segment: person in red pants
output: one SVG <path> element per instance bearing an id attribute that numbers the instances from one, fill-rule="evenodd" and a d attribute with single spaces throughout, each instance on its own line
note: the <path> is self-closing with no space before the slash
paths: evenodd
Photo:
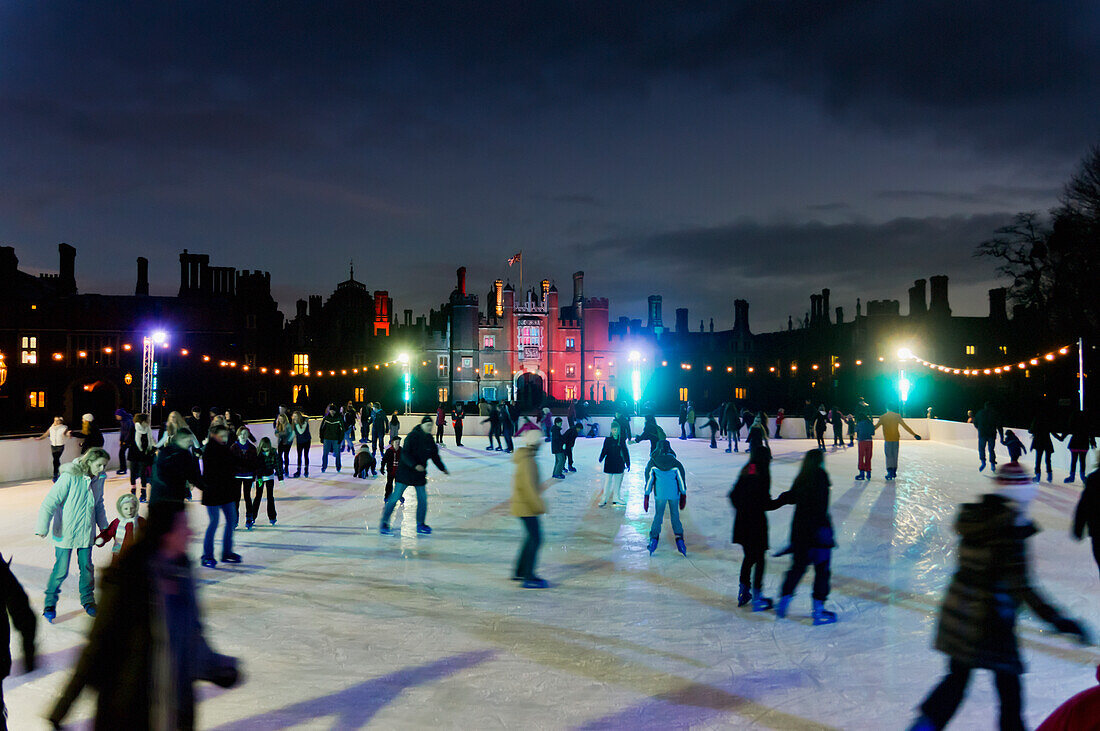
<path id="1" fill-rule="evenodd" d="M 861 413 L 856 423 L 855 428 L 858 447 L 858 467 L 859 473 L 855 480 L 870 480 L 873 449 L 874 426 L 868 413 Z"/>

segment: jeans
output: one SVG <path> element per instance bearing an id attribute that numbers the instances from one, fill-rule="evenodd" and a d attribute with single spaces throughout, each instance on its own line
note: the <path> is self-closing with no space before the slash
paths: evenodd
<path id="1" fill-rule="evenodd" d="M 461 442 L 463 429 L 463 422 L 460 420 L 456 420 L 454 424 L 454 430 L 455 434 L 456 446 L 462 446 Z"/>
<path id="2" fill-rule="evenodd" d="M 514 451 L 513 434 L 511 429 L 506 429 L 503 433 L 504 438 L 505 442 L 505 449 L 508 453 Z"/>
<path id="3" fill-rule="evenodd" d="M 328 461 L 328 456 L 330 452 L 335 456 L 335 463 L 337 472 L 341 471 L 341 441 L 327 439 L 323 441 L 323 448 L 321 470 L 323 473 L 327 469 Z"/>
<path id="4" fill-rule="evenodd" d="M 727 449 L 737 447 L 739 451 L 740 433 L 739 435 L 740 427 L 739 423 L 736 427 L 732 425 L 726 425 Z"/>
<path id="5" fill-rule="evenodd" d="M 277 447 L 278 461 L 281 466 L 283 476 L 290 475 L 289 470 L 291 443 L 284 443 L 280 442 Z"/>
<path id="6" fill-rule="evenodd" d="M 607 481 L 606 485 L 601 503 L 605 503 L 609 501 L 616 503 L 620 501 L 620 491 L 623 478 L 623 473 L 609 473 L 607 476 Z"/>
<path id="7" fill-rule="evenodd" d="M 679 515 L 679 507 L 678 500 L 659 500 L 656 502 L 654 519 L 651 525 L 650 537 L 654 539 L 659 538 L 663 522 L 666 506 L 669 511 L 670 519 L 674 533 L 677 538 L 683 538 L 683 530 Z"/>
<path id="8" fill-rule="evenodd" d="M 1088 451 L 1080 450 L 1070 450 L 1070 455 L 1071 461 L 1070 463 L 1069 478 L 1071 482 L 1074 478 L 1074 474 L 1078 471 L 1078 465 L 1081 478 L 1083 481 L 1085 478 L 1085 458 Z"/>
<path id="9" fill-rule="evenodd" d="M 1046 466 L 1046 470 L 1048 474 L 1052 473 L 1051 461 L 1053 450 L 1043 450 L 1041 449 L 1036 451 L 1035 460 L 1035 471 L 1034 473 L 1037 478 L 1040 474 L 1040 467 L 1045 454 Z"/>
<path id="10" fill-rule="evenodd" d="M 56 484 L 58 474 L 61 475 L 62 469 L 62 456 L 65 452 L 65 446 L 50 446 L 50 454 L 54 460 L 54 480 Z"/>
<path id="11" fill-rule="evenodd" d="M 385 450 L 384 442 L 385 442 L 385 432 L 376 428 L 372 432 L 372 439 L 371 443 L 372 447 L 372 454 L 379 453 L 383 453 Z"/>
<path id="12" fill-rule="evenodd" d="M 53 569 L 48 579 L 45 595 L 45 607 L 56 607 L 62 584 L 67 577 L 73 549 L 55 547 L 55 561 Z M 94 590 L 94 569 L 91 557 L 92 548 L 75 548 L 77 555 L 77 563 L 79 571 L 79 587 L 80 599 L 83 606 L 95 605 Z"/>
<path id="13" fill-rule="evenodd" d="M 304 458 L 305 471 L 308 476 L 309 464 L 309 451 L 311 446 L 311 442 L 296 442 L 297 458 L 297 470 L 300 474 L 303 464 L 303 456 Z"/>
<path id="14" fill-rule="evenodd" d="M 740 584 L 747 586 L 750 582 L 750 573 L 752 580 L 752 588 L 757 591 L 762 591 L 765 563 L 765 551 L 764 547 L 752 548 L 745 547 L 745 552 L 740 571 Z"/>
<path id="15" fill-rule="evenodd" d="M 243 498 L 245 506 L 245 514 L 246 520 L 251 519 L 253 512 L 253 503 L 252 490 L 255 480 L 251 478 L 237 478 L 237 498 L 236 509 L 238 518 L 240 513 L 240 502 Z M 238 520 L 235 518 L 233 522 L 233 527 L 237 528 Z"/>
<path id="16" fill-rule="evenodd" d="M 870 473 L 872 464 L 873 446 L 873 440 L 862 440 L 858 442 L 858 458 L 857 467 L 860 472 L 865 472 Z"/>
<path id="17" fill-rule="evenodd" d="M 345 449 L 349 452 L 354 453 L 354 427 L 350 427 L 345 432 L 344 439 L 344 443 L 341 449 Z"/>
<path id="18" fill-rule="evenodd" d="M 883 447 L 887 472 L 895 475 L 898 467 L 898 458 L 900 442 L 894 441 L 885 441 Z"/>
<path id="19" fill-rule="evenodd" d="M 537 557 L 537 553 L 541 543 L 541 534 L 538 516 L 525 516 L 520 519 L 527 533 L 518 556 L 514 576 L 527 580 L 536 579 L 535 568 Z"/>
<path id="20" fill-rule="evenodd" d="M 564 470 L 566 455 L 564 451 L 563 451 L 554 455 L 555 461 L 552 477 L 564 477 Z"/>
<path id="21" fill-rule="evenodd" d="M 126 470 L 127 462 L 126 458 L 128 450 L 128 445 L 124 442 L 120 442 L 118 455 L 119 463 L 119 470 L 124 473 Z"/>
<path id="22" fill-rule="evenodd" d="M 815 572 L 812 594 L 814 600 L 825 601 L 829 596 L 831 571 L 830 567 L 831 557 L 831 549 L 804 549 L 793 552 L 793 562 L 784 579 L 781 592 L 781 596 L 791 596 L 809 566 L 813 564 Z"/>
<path id="23" fill-rule="evenodd" d="M 217 506 L 205 506 L 209 517 L 209 523 L 205 533 L 203 547 L 203 559 L 214 559 L 214 541 L 219 522 L 219 514 L 224 514 L 226 520 L 223 535 L 223 557 L 233 552 L 233 536 L 234 526 L 238 520 L 237 503 L 227 503 Z"/>
<path id="24" fill-rule="evenodd" d="M 981 462 L 984 466 L 986 462 L 986 452 L 988 452 L 989 461 L 992 465 L 996 464 L 995 446 L 997 440 L 996 435 L 986 436 L 979 434 L 978 439 L 978 451 Z"/>
<path id="25" fill-rule="evenodd" d="M 935 728 L 944 729 L 963 700 L 973 667 L 950 658 L 947 674 L 936 688 L 931 691 L 920 707 L 921 712 L 931 721 Z M 1019 675 L 998 671 L 995 675 L 995 682 L 1000 702 L 1000 716 L 999 729 L 1006 730 L 1021 731 L 1025 728 L 1022 719 L 1021 681 Z"/>
<path id="26" fill-rule="evenodd" d="M 409 485 L 400 483 L 396 483 L 396 490 L 387 498 L 384 509 L 381 522 L 383 526 L 389 526 L 391 517 L 396 505 Z M 417 499 L 416 521 L 418 527 L 425 525 L 428 504 L 427 502 L 426 487 L 423 485 L 416 485 L 415 488 Z"/>

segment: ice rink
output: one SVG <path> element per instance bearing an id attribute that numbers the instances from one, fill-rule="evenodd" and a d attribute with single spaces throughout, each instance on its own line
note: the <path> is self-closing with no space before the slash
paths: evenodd
<path id="1" fill-rule="evenodd" d="M 539 573 L 553 584 L 548 590 L 524 590 L 509 579 L 521 537 L 521 525 L 510 513 L 511 455 L 484 451 L 485 438 L 470 438 L 457 450 L 449 434 L 443 454 L 450 476 L 429 469 L 429 537 L 414 534 L 415 492 L 395 515 L 396 537 L 377 533 L 384 481 L 319 471 L 319 448 L 314 448 L 312 477 L 278 484 L 279 524 L 236 533 L 242 566 L 195 567 L 208 640 L 219 651 L 241 657 L 247 682 L 226 692 L 205 686 L 198 712 L 201 729 L 459 728 L 650 728 L 905 729 L 916 705 L 944 672 L 945 658 L 931 648 L 939 602 L 954 566 L 956 539 L 951 529 L 956 505 L 992 488 L 971 450 L 923 441 L 902 443 L 899 480 L 883 482 L 882 442 L 875 442 L 875 477 L 868 483 L 854 481 L 856 449 L 829 451 L 825 464 L 833 480 L 831 512 L 838 536 L 829 606 L 840 614 L 837 625 L 811 626 L 809 578 L 804 579 L 787 620 L 735 606 L 741 548 L 730 544 L 732 511 L 726 495 L 746 456 L 708 449 L 707 440 L 671 441 L 688 471 L 688 505 L 683 514 L 688 557 L 676 553 L 667 521 L 660 546 L 651 558 L 645 549 L 651 514 L 642 512 L 642 473 L 649 445 L 631 446 L 634 468 L 623 481 L 626 509 L 596 506 L 604 475 L 596 461 L 602 439 L 578 440 L 576 473 L 550 487 Z M 1063 485 L 1057 472 L 1054 484 L 1044 483 L 1031 514 L 1043 530 L 1031 540 L 1033 581 L 1058 606 L 1100 632 L 1100 581 L 1087 543 L 1072 542 L 1068 530 L 1081 485 Z M 43 718 L 91 624 L 78 603 L 74 567 L 63 589 L 56 625 L 40 625 L 41 670 L 9 678 L 4 685 L 12 729 L 48 728 Z M 1025 613 L 1020 623 L 1027 716 L 1032 728 L 1069 695 L 1094 685 L 1100 650 L 1076 645 Z M 0 488 L 0 546 L 39 612 L 53 553 L 47 541 L 33 536 L 34 518 L 48 481 Z M 952 728 L 995 728 L 996 700 L 989 674 L 979 673 Z M 774 440 L 773 496 L 788 488 L 809 440 Z M 772 549 L 786 545 L 792 507 L 770 513 Z M 766 589 L 774 597 L 789 559 L 769 559 Z M 197 501 L 189 507 L 197 534 L 191 555 L 197 564 L 206 515 Z M 128 482 L 111 474 L 107 491 L 108 518 Z M 93 706 L 87 694 L 70 720 L 87 719 Z M 552 460 L 547 444 L 540 454 L 542 477 L 548 477 Z M 109 562 L 108 549 L 95 550 L 97 567 Z"/>

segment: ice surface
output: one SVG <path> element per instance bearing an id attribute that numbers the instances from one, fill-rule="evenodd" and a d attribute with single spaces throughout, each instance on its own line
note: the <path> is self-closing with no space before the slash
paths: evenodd
<path id="1" fill-rule="evenodd" d="M 481 437 L 456 450 L 450 437 L 443 458 L 452 474 L 445 476 L 429 468 L 430 537 L 415 535 L 413 490 L 393 521 L 401 535 L 389 538 L 377 534 L 384 481 L 330 473 L 278 484 L 279 524 L 236 533 L 242 566 L 196 569 L 208 638 L 219 651 L 241 657 L 248 682 L 227 692 L 205 687 L 199 711 L 201 728 L 247 729 L 388 727 L 393 728 L 905 728 L 916 705 L 944 671 L 945 659 L 931 647 L 938 604 L 953 566 L 956 541 L 950 528 L 956 504 L 989 489 L 989 477 L 978 474 L 972 450 L 928 442 L 903 442 L 899 479 L 884 483 L 881 442 L 876 443 L 874 480 L 854 482 L 856 449 L 828 453 L 826 465 L 832 477 L 832 512 L 840 546 L 834 553 L 831 605 L 841 616 L 837 625 L 814 627 L 810 621 L 809 575 L 804 579 L 787 620 L 735 607 L 741 549 L 729 543 L 733 515 L 726 494 L 745 456 L 708 449 L 706 440 L 672 441 L 688 471 L 689 507 L 682 513 L 689 557 L 677 555 L 666 523 L 660 547 L 651 559 L 645 547 L 650 518 L 641 509 L 641 483 L 648 444 L 631 446 L 634 468 L 622 482 L 627 508 L 596 507 L 603 476 L 596 459 L 602 439 L 578 440 L 578 472 L 550 487 L 539 570 L 554 586 L 546 591 L 523 590 L 509 579 L 521 537 L 520 522 L 509 514 L 511 456 L 486 450 Z M 1062 609 L 1100 631 L 1098 576 L 1088 545 L 1069 539 L 1070 519 L 1081 485 L 1064 486 L 1058 474 L 1053 485 L 1043 484 L 1032 514 L 1044 530 L 1031 541 L 1034 580 Z M 12 729 L 39 729 L 91 622 L 79 610 L 74 566 L 63 589 L 58 624 L 40 628 L 42 670 L 4 682 Z M 1029 673 L 1024 679 L 1028 719 L 1032 727 L 1069 695 L 1093 685 L 1100 651 L 1076 646 L 1026 614 L 1019 629 Z M 53 554 L 47 542 L 32 535 L 34 516 L 49 483 L 37 482 L 0 488 L 0 546 L 39 609 Z M 978 673 L 953 728 L 995 728 L 996 702 L 988 674 Z M 773 495 L 788 487 L 809 440 L 774 441 Z M 772 550 L 786 543 L 791 507 L 771 513 Z M 769 559 L 766 589 L 774 596 L 788 559 Z M 108 515 L 127 482 L 111 475 L 107 492 Z M 190 505 L 193 526 L 199 534 L 208 520 L 199 504 Z M 88 717 L 92 706 L 87 694 L 70 720 Z M 539 459 L 546 478 L 552 458 L 545 448 Z M 97 566 L 110 560 L 107 550 L 96 549 Z"/>

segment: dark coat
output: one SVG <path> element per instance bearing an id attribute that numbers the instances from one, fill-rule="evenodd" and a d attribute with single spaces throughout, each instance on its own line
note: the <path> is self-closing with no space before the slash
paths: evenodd
<path id="1" fill-rule="evenodd" d="M 166 500 L 184 501 L 189 495 L 188 482 L 201 488 L 204 483 L 199 470 L 198 460 L 189 450 L 181 448 L 173 443 L 169 443 L 159 450 L 153 465 L 151 480 L 150 503 Z"/>
<path id="2" fill-rule="evenodd" d="M 1045 413 L 1040 413 L 1035 418 L 1029 430 L 1032 435 L 1031 451 L 1042 452 L 1053 452 L 1053 446 L 1052 435 L 1053 429 L 1049 418 Z"/>
<path id="3" fill-rule="evenodd" d="M 822 468 L 806 476 L 798 475 L 790 489 L 775 499 L 775 507 L 793 503 L 795 507 L 792 519 L 789 545 L 794 553 L 813 549 L 835 547 L 834 532 L 828 510 L 830 480 Z"/>
<path id="4" fill-rule="evenodd" d="M 560 425 L 554 425 L 551 429 L 551 453 L 554 454 L 565 453 L 564 437 Z"/>
<path id="5" fill-rule="evenodd" d="M 979 435 L 983 437 L 990 438 L 997 436 L 1003 436 L 1003 427 L 999 413 L 992 407 L 984 407 L 977 412 L 974 417 L 973 423 Z"/>
<path id="6" fill-rule="evenodd" d="M 322 440 L 339 441 L 343 439 L 345 430 L 342 420 L 338 414 L 333 413 L 324 415 L 319 430 L 319 435 Z"/>
<path id="7" fill-rule="evenodd" d="M 0 616 L 0 630 L 0 682 L 11 672 L 10 633 L 9 616 L 17 631 L 21 634 L 25 673 L 35 669 L 35 651 L 36 617 L 30 606 L 27 595 L 10 569 L 9 563 L 0 556 Z"/>
<path id="8" fill-rule="evenodd" d="M 422 471 L 414 469 L 417 465 L 426 467 L 429 460 L 433 462 L 440 471 L 447 472 L 440 458 L 437 445 L 432 437 L 419 427 L 415 427 L 409 433 L 403 442 L 395 478 L 396 482 L 404 485 L 417 486 L 426 485 L 426 470 Z"/>
<path id="9" fill-rule="evenodd" d="M 234 476 L 236 465 L 228 446 L 211 438 L 206 444 L 203 454 L 203 465 L 202 504 L 206 506 L 217 506 L 236 502 L 240 499 L 239 486 Z"/>
<path id="10" fill-rule="evenodd" d="M 603 472 L 607 474 L 622 474 L 630 465 L 630 458 L 629 451 L 624 440 L 607 436 L 604 441 L 599 461 L 603 463 Z"/>
<path id="11" fill-rule="evenodd" d="M 86 685 L 98 690 L 95 730 L 132 729 L 139 731 L 153 727 L 154 714 L 164 712 L 164 705 L 175 706 L 175 729 L 189 729 L 194 727 L 194 708 L 193 681 L 201 679 L 214 680 L 224 685 L 233 683 L 235 661 L 211 651 L 204 638 L 188 562 L 185 558 L 162 569 L 155 568 L 156 559 L 145 555 L 145 551 L 131 551 L 128 560 L 125 553 L 118 566 L 105 572 L 99 609 L 86 645 L 50 717 L 64 716 Z M 161 652 L 170 654 L 165 660 L 173 670 L 175 697 L 154 695 L 149 679 L 153 677 L 154 659 Z M 158 601 L 156 588 L 160 580 L 172 584 L 175 589 Z M 153 626 L 166 627 L 169 642 L 158 639 Z"/>
<path id="12" fill-rule="evenodd" d="M 1084 537 L 1086 529 L 1094 544 L 1100 545 L 1100 469 L 1089 474 L 1085 480 L 1085 485 L 1074 514 L 1074 535 L 1079 539 Z"/>
<path id="13" fill-rule="evenodd" d="M 958 554 L 958 567 L 943 601 L 934 648 L 971 667 L 1018 674 L 1024 673 L 1015 632 L 1016 615 L 1021 603 L 1027 603 L 1038 616 L 1051 623 L 1059 619 L 1059 613 L 1037 594 L 1029 583 L 1025 540 L 1039 531 L 1032 523 L 1016 526 L 1016 513 L 1002 496 L 982 495 L 982 502 L 962 505 L 954 528 L 961 538 Z"/>
<path id="14" fill-rule="evenodd" d="M 104 438 L 100 429 L 95 423 L 91 423 L 86 434 L 78 430 L 73 432 L 74 436 L 81 439 L 81 454 L 85 453 L 89 450 L 96 447 L 104 447 Z"/>
<path id="15" fill-rule="evenodd" d="M 242 445 L 239 441 L 235 441 L 229 448 L 234 461 L 234 476 L 240 477 L 247 475 L 255 478 L 258 473 L 258 454 L 255 446 L 247 442 Z"/>
<path id="16" fill-rule="evenodd" d="M 748 433 L 746 440 L 749 445 L 750 451 L 754 448 L 759 448 L 764 446 L 766 437 L 764 427 L 762 426 L 750 427 Z"/>
<path id="17" fill-rule="evenodd" d="M 745 465 L 729 494 L 729 498 L 736 512 L 733 527 L 732 542 L 743 546 L 747 550 L 767 550 L 769 546 L 769 532 L 766 512 L 779 507 L 780 503 L 770 497 L 770 474 L 757 465 L 749 463 Z"/>

